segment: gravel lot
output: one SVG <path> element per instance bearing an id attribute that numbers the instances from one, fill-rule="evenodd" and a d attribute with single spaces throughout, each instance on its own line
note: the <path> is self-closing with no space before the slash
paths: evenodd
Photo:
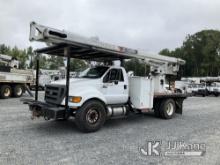
<path id="1" fill-rule="evenodd" d="M 133 164 L 137 165 L 142 164 L 208 164 L 220 164 L 220 98 L 212 97 L 193 97 L 187 99 L 184 103 L 184 114 L 175 116 L 172 120 L 164 120 L 156 118 L 151 114 L 143 115 L 134 115 L 124 119 L 116 119 L 107 121 L 103 128 L 98 132 L 87 134 L 82 133 L 77 130 L 73 119 L 66 121 L 46 121 L 42 119 L 31 120 L 27 105 L 23 105 L 19 99 L 14 99 L 0 100 L 0 164 L 78 164 L 103 164 Z M 168 141 L 183 141 L 187 143 L 206 143 L 206 152 L 204 156 L 163 156 L 145 156 L 140 152 L 139 148 L 144 148 L 149 140 L 162 140 L 161 151 L 165 150 L 167 146 Z M 40 95 L 44 95 L 41 91 Z"/>

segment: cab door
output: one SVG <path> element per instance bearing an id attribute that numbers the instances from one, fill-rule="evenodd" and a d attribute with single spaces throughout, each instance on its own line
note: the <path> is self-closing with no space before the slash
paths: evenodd
<path id="1" fill-rule="evenodd" d="M 128 85 L 126 81 L 125 83 L 125 80 L 122 69 L 112 68 L 112 70 L 111 68 L 105 76 L 104 75 L 103 82 L 102 91 L 107 101 L 107 104 L 122 104 L 127 102 L 128 100 Z"/>

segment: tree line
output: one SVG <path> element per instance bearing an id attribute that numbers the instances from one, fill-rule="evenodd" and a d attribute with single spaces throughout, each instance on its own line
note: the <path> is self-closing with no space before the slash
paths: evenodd
<path id="1" fill-rule="evenodd" d="M 220 74 L 220 31 L 214 30 L 203 30 L 192 35 L 188 35 L 183 42 L 182 46 L 174 50 L 164 49 L 160 51 L 160 55 L 161 54 L 173 57 L 181 58 L 185 60 L 186 60 L 186 64 L 182 67 L 180 71 L 183 77 L 184 76 L 219 76 Z"/>
<path id="2" fill-rule="evenodd" d="M 186 60 L 186 65 L 182 66 L 180 70 L 180 76 L 216 76 L 220 75 L 220 31 L 214 30 L 204 30 L 191 35 L 187 35 L 181 46 L 173 50 L 170 50 L 166 48 L 161 50 L 158 54 L 179 58 Z M 26 49 L 20 49 L 16 47 L 9 47 L 4 44 L 0 44 L 0 54 L 4 54 L 9 55 L 16 58 L 20 61 L 20 68 L 24 69 L 29 68 L 35 69 L 35 65 L 36 57 L 31 46 Z M 44 69 L 57 69 L 61 66 L 64 66 L 64 62 L 62 57 L 45 55 L 40 55 L 40 67 Z M 132 59 L 124 62 L 124 66 L 127 71 L 133 70 L 136 75 L 142 76 L 149 72 L 149 68 L 141 61 L 136 59 Z M 89 64 L 85 61 L 77 59 L 71 59 L 71 71 L 79 71 L 85 69 Z"/>

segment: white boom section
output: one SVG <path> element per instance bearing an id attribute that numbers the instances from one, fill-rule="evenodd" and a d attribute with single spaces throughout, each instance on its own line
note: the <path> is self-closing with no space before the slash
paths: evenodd
<path id="1" fill-rule="evenodd" d="M 61 43 L 66 43 L 76 45 L 78 44 L 83 45 L 94 47 L 98 50 L 103 50 L 107 52 L 113 53 L 124 56 L 141 59 L 146 61 L 152 67 L 151 70 L 155 72 L 153 73 L 164 74 L 173 74 L 175 75 L 179 69 L 179 65 L 184 65 L 185 61 L 181 59 L 177 58 L 169 57 L 157 54 L 148 53 L 133 49 L 131 49 L 103 42 L 101 42 L 97 39 L 92 38 L 88 38 L 72 33 L 63 30 L 59 30 L 51 28 L 46 26 L 40 25 L 34 22 L 31 22 L 30 27 L 30 33 L 29 40 L 32 41 L 38 41 L 45 42 L 49 45 L 55 45 Z M 160 67 L 163 66 L 163 68 Z"/>

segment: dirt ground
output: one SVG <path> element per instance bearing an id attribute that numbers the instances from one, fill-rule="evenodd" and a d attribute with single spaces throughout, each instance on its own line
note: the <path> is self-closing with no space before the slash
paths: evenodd
<path id="1" fill-rule="evenodd" d="M 191 97 L 184 101 L 184 111 L 183 115 L 176 115 L 172 120 L 165 120 L 157 118 L 151 113 L 144 115 L 133 115 L 123 119 L 115 119 L 107 121 L 102 129 L 98 132 L 87 134 L 79 132 L 74 123 L 74 118 L 67 121 L 46 121 L 42 119 L 31 120 L 31 116 L 27 105 L 22 104 L 18 98 L 13 98 L 5 100 L 0 100 L 0 164 L 82 164 L 88 165 L 89 164 L 133 164 L 137 165 L 144 164 L 206 164 L 215 165 L 220 164 L 220 97 Z M 171 141 L 173 142 L 180 141 L 189 144 L 201 144 L 205 145 L 205 151 L 203 156 L 186 156 L 182 155 L 170 156 L 165 156 L 164 153 L 167 148 L 167 144 Z M 146 149 L 149 141 L 161 141 L 160 156 L 145 155 L 140 149 Z M 43 96 L 42 91 L 39 95 Z"/>

